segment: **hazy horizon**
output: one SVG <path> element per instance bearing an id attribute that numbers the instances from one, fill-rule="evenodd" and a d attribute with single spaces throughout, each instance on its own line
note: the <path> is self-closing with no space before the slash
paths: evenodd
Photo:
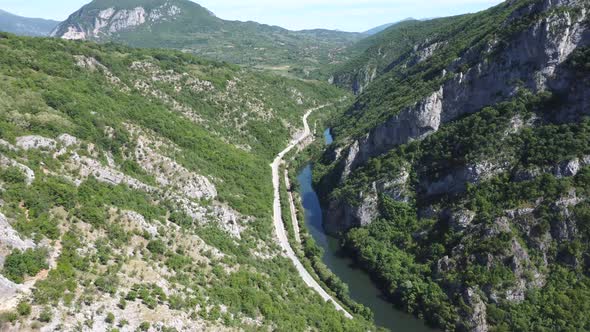
<path id="1" fill-rule="evenodd" d="M 278 3 L 274 0 L 253 0 L 249 1 L 235 0 L 201 0 L 196 2 L 210 10 L 222 19 L 230 20 L 251 21 L 272 25 L 276 25 L 293 30 L 312 29 L 320 28 L 337 30 L 362 32 L 381 25 L 399 21 L 410 17 L 420 19 L 449 16 L 479 11 L 501 3 L 501 0 L 428 0 L 419 2 L 407 0 L 311 0 L 283 1 Z M 19 16 L 49 19 L 63 21 L 71 14 L 90 1 L 86 0 L 62 0 L 58 3 L 49 2 L 45 0 L 30 0 L 26 2 L 19 0 L 0 0 L 0 9 L 4 10 Z"/>

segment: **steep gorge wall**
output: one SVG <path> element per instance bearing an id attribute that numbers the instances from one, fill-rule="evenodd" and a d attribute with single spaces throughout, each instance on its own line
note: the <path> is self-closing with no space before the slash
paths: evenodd
<path id="1" fill-rule="evenodd" d="M 567 68 L 566 61 L 575 49 L 590 45 L 590 33 L 587 8 L 581 6 L 578 11 L 560 10 L 566 6 L 576 6 L 582 2 L 562 0 L 546 0 L 529 6 L 514 14 L 503 25 L 507 26 L 525 16 L 537 18 L 527 28 L 513 35 L 506 44 L 495 38 L 482 51 L 473 47 L 439 74 L 448 78 L 440 88 L 413 106 L 407 108 L 371 130 L 367 135 L 351 142 L 339 152 L 339 166 L 335 168 L 337 173 L 330 175 L 341 183 L 357 168 L 363 165 L 371 158 L 382 154 L 397 146 L 415 140 L 420 140 L 437 131 L 440 127 L 465 115 L 477 112 L 483 108 L 512 98 L 523 88 L 534 92 L 549 91 L 566 96 L 567 103 L 554 120 L 561 121 L 573 121 L 588 112 L 589 92 L 574 79 L 575 74 Z M 368 203 L 378 195 L 374 193 L 356 208 L 340 200 L 330 202 L 325 227 L 333 233 L 369 223 L 377 213 L 375 208 L 361 208 L 376 205 Z M 457 69 L 469 63 L 476 63 L 463 73 Z M 467 174 L 456 178 L 464 184 L 471 176 Z M 452 183 L 436 192 L 442 193 L 458 184 Z"/>

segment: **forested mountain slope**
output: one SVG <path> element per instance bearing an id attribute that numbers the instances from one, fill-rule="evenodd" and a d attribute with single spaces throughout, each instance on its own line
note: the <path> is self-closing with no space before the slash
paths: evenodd
<path id="1" fill-rule="evenodd" d="M 590 25 L 588 1 L 566 0 L 511 0 L 481 13 L 426 22 L 409 22 L 415 27 L 398 34 L 395 26 L 375 37 L 396 39 L 381 57 L 377 45 L 339 82 L 361 82 L 364 87 L 353 106 L 335 124 L 336 142 L 315 165 L 316 186 L 326 206 L 326 230 L 343 238 L 344 248 L 377 279 L 391 302 L 447 330 L 502 331 L 590 330 L 589 288 L 590 282 L 590 157 L 589 106 L 590 76 Z M 377 68 L 372 82 L 356 75 L 365 73 L 367 68 Z"/>
<path id="2" fill-rule="evenodd" d="M 53 31 L 52 35 L 68 39 L 79 39 L 101 41 L 114 41 L 137 47 L 171 48 L 194 53 L 213 59 L 270 69 L 289 71 L 293 74 L 312 78 L 324 75 L 325 67 L 330 64 L 339 63 L 348 59 L 344 49 L 362 38 L 363 34 L 324 30 L 290 31 L 279 27 L 250 22 L 229 21 L 218 18 L 208 10 L 189 0 L 128 0 L 124 1 L 94 0 L 73 14 Z"/>
<path id="3" fill-rule="evenodd" d="M 388 23 L 386 24 L 385 24 L 375 27 L 364 32 L 365 35 L 371 36 L 381 32 L 396 24 L 397 23 Z"/>
<path id="4" fill-rule="evenodd" d="M 410 19 L 394 24 L 382 32 L 361 40 L 347 49 L 353 58 L 337 67 L 330 79 L 334 84 L 343 88 L 350 89 L 356 94 L 361 94 L 370 83 L 393 68 L 400 62 L 411 56 L 416 57 L 416 61 L 424 57 L 428 57 L 433 50 L 425 47 L 420 53 L 416 53 L 420 42 L 431 43 L 432 40 L 441 39 L 456 32 L 455 23 L 462 19 L 470 20 L 470 15 L 455 17 L 450 17 L 426 21 L 421 21 Z"/>
<path id="5" fill-rule="evenodd" d="M 56 39 L 26 38 L 0 33 L 0 263 L 0 305 L 2 330 L 50 329 L 54 330 L 109 329 L 174 331 L 179 330 L 372 330 L 363 319 L 349 320 L 305 286 L 273 240 L 272 191 L 269 162 L 298 129 L 304 110 L 344 97 L 342 92 L 324 83 L 310 83 L 247 71 L 235 66 L 206 61 L 180 52 L 138 49 Z"/>
<path id="6" fill-rule="evenodd" d="M 18 35 L 33 36 L 48 36 L 50 33 L 59 23 L 58 21 L 32 18 L 21 17 L 7 12 L 0 9 L 0 31 L 13 33 Z"/>

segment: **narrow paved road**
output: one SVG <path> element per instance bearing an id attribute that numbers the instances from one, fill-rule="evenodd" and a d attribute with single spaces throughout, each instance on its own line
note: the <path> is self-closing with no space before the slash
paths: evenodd
<path id="1" fill-rule="evenodd" d="M 284 225 L 282 217 L 280 198 L 280 178 L 279 169 L 285 155 L 310 135 L 310 129 L 307 120 L 310 114 L 315 111 L 328 106 L 327 104 L 319 107 L 308 110 L 303 117 L 304 131 L 300 137 L 292 140 L 288 147 L 279 154 L 271 165 L 272 171 L 272 178 L 274 190 L 274 214 L 273 218 L 276 232 L 279 243 L 284 252 L 293 263 L 300 276 L 307 285 L 313 289 L 326 301 L 330 301 L 335 305 L 336 309 L 343 312 L 347 318 L 353 318 L 349 313 L 326 292 L 317 282 L 304 267 L 290 245 Z"/>
<path id="2" fill-rule="evenodd" d="M 291 217 L 296 242 L 301 246 L 302 241 L 299 227 L 299 223 L 297 217 L 297 213 L 292 192 L 290 190 L 291 187 L 289 178 L 289 174 L 288 169 L 285 169 L 284 174 L 284 179 L 287 190 L 289 204 Z"/>

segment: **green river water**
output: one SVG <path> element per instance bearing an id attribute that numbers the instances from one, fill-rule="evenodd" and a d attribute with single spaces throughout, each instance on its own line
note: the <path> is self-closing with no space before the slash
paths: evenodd
<path id="1" fill-rule="evenodd" d="M 303 206 L 305 210 L 305 223 L 309 232 L 313 237 L 318 245 L 324 249 L 323 262 L 344 282 L 348 285 L 351 297 L 356 301 L 368 307 L 373 311 L 375 323 L 379 326 L 398 332 L 429 332 L 438 331 L 428 327 L 420 320 L 397 309 L 383 298 L 381 292 L 372 281 L 366 272 L 353 266 L 353 260 L 339 254 L 339 245 L 338 240 L 329 236 L 324 232 L 322 212 L 318 198 L 312 186 L 312 168 L 309 164 L 300 173 L 298 177 Z M 327 145 L 333 141 L 328 129 L 324 134 Z"/>

